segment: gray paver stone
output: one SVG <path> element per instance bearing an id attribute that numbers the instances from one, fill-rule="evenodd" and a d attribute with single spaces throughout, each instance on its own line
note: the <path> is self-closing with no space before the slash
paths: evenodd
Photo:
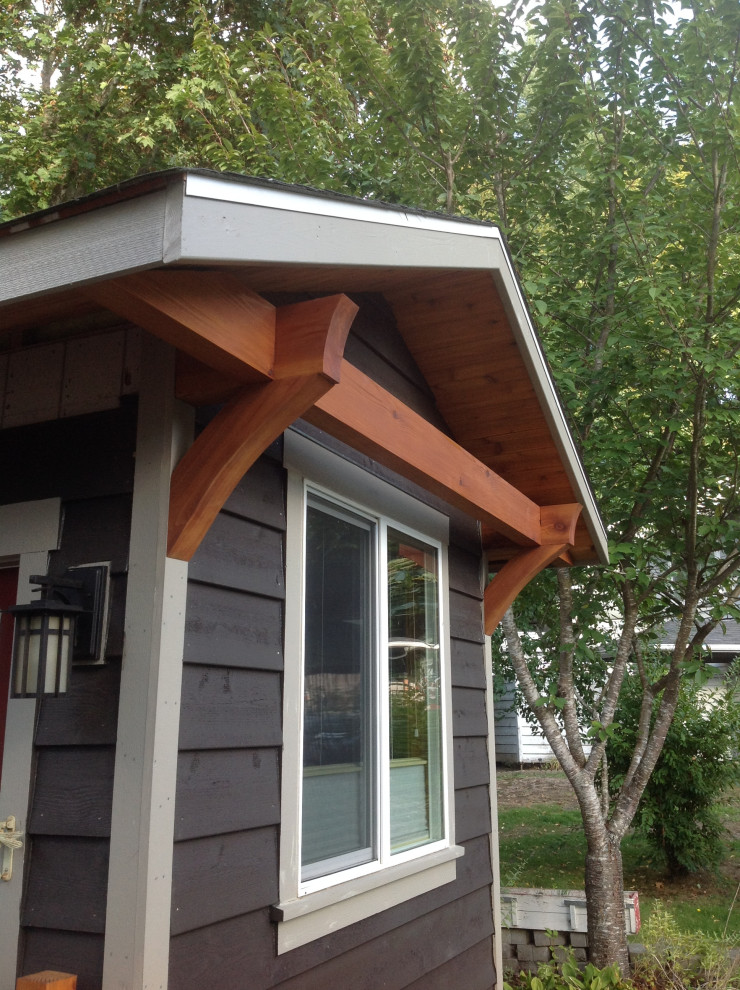
<path id="1" fill-rule="evenodd" d="M 551 961 L 551 953 L 549 947 L 543 946 L 544 947 L 534 946 L 532 948 L 532 956 L 533 960 L 539 963 Z"/>

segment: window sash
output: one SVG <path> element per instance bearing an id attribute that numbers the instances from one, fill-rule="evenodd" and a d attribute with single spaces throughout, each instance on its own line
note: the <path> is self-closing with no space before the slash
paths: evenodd
<path id="1" fill-rule="evenodd" d="M 389 715 L 389 838 L 391 855 L 441 839 L 443 835 L 443 802 L 440 670 L 439 577 L 439 552 L 437 548 L 389 525 L 384 543 L 386 552 L 385 571 L 386 577 L 388 684 L 386 695 Z"/>
<path id="2" fill-rule="evenodd" d="M 375 793 L 376 708 L 375 660 L 377 649 L 376 581 L 377 529 L 376 523 L 309 491 L 306 509 L 306 570 L 304 602 L 303 771 L 301 855 L 303 881 L 373 860 L 377 854 L 376 798 Z"/>
<path id="3" fill-rule="evenodd" d="M 316 606 L 310 571 L 311 529 L 320 513 L 331 524 L 347 532 L 366 533 L 376 567 L 367 567 L 364 585 L 374 602 L 368 608 L 365 636 L 368 666 L 363 676 L 366 696 L 358 717 L 368 723 L 362 733 L 364 757 L 312 767 L 306 726 L 310 715 L 305 703 L 312 677 L 310 615 L 304 615 L 303 760 L 301 804 L 302 890 L 340 881 L 444 846 L 447 842 L 443 698 L 443 657 L 441 626 L 441 544 L 346 502 L 308 483 L 304 488 L 306 544 L 303 605 L 307 613 Z M 415 741 L 400 748 L 393 744 L 393 709 L 398 716 L 400 693 L 404 696 L 401 733 L 412 731 Z M 416 680 L 405 685 L 393 672 L 393 657 L 407 656 Z M 414 603 L 400 601 L 391 583 L 391 571 L 398 584 L 398 571 L 413 590 Z M 327 832 L 333 827 L 355 834 L 345 850 Z M 359 819 L 351 811 L 353 799 L 359 802 Z M 346 726 L 336 723 L 337 736 L 346 735 Z M 319 832 L 327 841 L 322 856 Z M 360 817 L 368 830 L 363 832 Z"/>

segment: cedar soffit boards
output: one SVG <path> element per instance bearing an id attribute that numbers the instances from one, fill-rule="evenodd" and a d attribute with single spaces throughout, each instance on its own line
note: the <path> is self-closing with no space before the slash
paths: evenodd
<path id="1" fill-rule="evenodd" d="M 137 182 L 128 183 L 120 201 L 108 190 L 98 210 L 95 198 L 65 207 L 61 224 L 49 210 L 39 216 L 0 226 L 0 263 L 7 276 L 0 292 L 10 305 L 0 312 L 0 327 L 24 323 L 23 308 L 33 296 L 162 265 L 230 268 L 253 291 L 382 292 L 393 308 L 401 333 L 432 390 L 441 413 L 457 443 L 539 505 L 581 503 L 585 507 L 577 529 L 573 560 L 606 560 L 606 541 L 601 521 L 571 439 L 502 238 L 496 228 L 440 216 L 416 213 L 264 182 L 193 171 L 173 171 L 154 183 L 151 178 L 139 180 L 144 196 L 132 196 Z M 73 313 L 84 297 L 73 291 L 54 303 L 58 314 Z M 26 227 L 23 238 L 2 237 Z"/>

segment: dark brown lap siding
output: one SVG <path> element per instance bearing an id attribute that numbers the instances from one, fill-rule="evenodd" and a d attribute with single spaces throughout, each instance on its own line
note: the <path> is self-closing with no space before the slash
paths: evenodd
<path id="1" fill-rule="evenodd" d="M 430 990 L 457 987 L 488 990 L 493 986 L 489 775 L 485 697 L 486 685 L 478 524 L 307 424 L 299 424 L 301 431 L 355 463 L 450 516 L 449 551 L 456 829 L 466 855 L 457 861 L 457 880 L 280 956 L 276 955 L 276 930 L 268 914 L 278 886 L 280 707 L 273 689 L 282 668 L 284 590 L 285 489 L 283 468 L 275 457 L 263 457 L 241 483 L 190 566 L 178 789 L 169 990 L 197 990 L 208 985 L 230 990 L 324 990 L 328 988 Z M 360 309 L 347 342 L 346 358 L 447 433 L 431 393 L 395 327 L 392 312 L 381 297 L 359 296 Z M 249 673 L 256 696 L 250 701 L 246 694 Z"/>
<path id="2" fill-rule="evenodd" d="M 456 881 L 280 956 L 275 953 L 275 927 L 269 919 L 269 906 L 278 898 L 279 786 L 283 600 L 284 475 L 278 462 L 264 457 L 242 482 L 190 567 L 176 818 L 170 971 L 170 990 L 195 990 L 207 984 L 231 988 L 298 990 L 330 986 L 415 988 L 464 985 L 487 990 L 494 984 L 492 954 L 489 778 L 479 543 L 476 526 L 455 513 L 450 521 L 454 542 L 449 552 L 454 751 L 457 837 L 467 852 L 457 863 Z"/>
<path id="3" fill-rule="evenodd" d="M 283 467 L 270 457 L 263 457 L 240 483 L 194 557 L 189 568 L 173 864 L 172 932 L 202 932 L 207 944 L 209 926 L 265 908 L 277 899 L 277 856 L 279 813 L 279 751 L 282 741 L 282 705 L 285 491 Z"/>

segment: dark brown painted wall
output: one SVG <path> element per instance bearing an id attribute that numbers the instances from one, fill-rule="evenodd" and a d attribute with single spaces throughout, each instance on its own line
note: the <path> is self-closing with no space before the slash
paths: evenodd
<path id="1" fill-rule="evenodd" d="M 27 835 L 26 888 L 23 907 L 19 973 L 30 973 L 49 968 L 79 974 L 78 990 L 94 990 L 101 985 L 109 840 L 126 576 L 134 463 L 135 407 L 127 404 L 122 410 L 0 432 L 0 504 L 58 496 L 63 500 L 60 549 L 51 554 L 50 569 L 61 570 L 70 565 L 111 560 L 111 612 L 106 650 L 107 664 L 97 667 L 73 667 L 67 696 L 41 701 L 35 740 L 34 773 Z"/>
<path id="2" fill-rule="evenodd" d="M 453 713 L 457 841 L 465 846 L 465 856 L 458 861 L 456 881 L 282 955 L 276 955 L 276 933 L 268 908 L 278 900 L 280 763 L 282 696 L 281 692 L 284 592 L 285 476 L 276 450 L 247 474 L 196 555 L 190 566 L 176 817 L 169 990 L 193 990 L 207 986 L 255 990 L 323 990 L 327 987 L 351 987 L 355 990 L 434 990 L 453 987 L 490 990 L 494 982 L 492 950 L 489 777 L 480 573 L 480 543 L 476 525 L 452 510 L 450 553 Z M 381 305 L 366 299 L 348 345 L 348 358 L 429 418 L 437 420 L 424 384 Z M 323 437 L 324 441 L 385 478 L 392 475 Z M 403 487 L 443 510 L 442 504 L 395 478 Z"/>

